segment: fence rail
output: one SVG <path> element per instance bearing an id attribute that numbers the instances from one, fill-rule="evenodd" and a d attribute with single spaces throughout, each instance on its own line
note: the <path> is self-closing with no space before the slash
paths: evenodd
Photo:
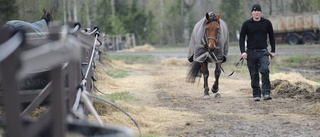
<path id="1" fill-rule="evenodd" d="M 85 101 L 78 101 L 85 96 L 84 92 L 92 92 L 93 87 L 93 83 L 91 78 L 94 70 L 93 61 L 96 45 L 103 44 L 98 39 L 99 35 L 99 31 L 85 32 L 81 30 L 79 24 L 71 23 L 67 25 L 55 25 L 50 28 L 50 33 L 46 34 L 44 38 L 35 38 L 30 34 L 25 34 L 22 32 L 17 32 L 14 36 L 4 35 L 0 36 L 0 103 L 3 104 L 4 114 L 1 118 L 0 124 L 5 130 L 5 136 L 12 137 L 32 137 L 36 136 L 57 137 L 62 137 L 66 136 L 67 132 L 77 132 L 85 136 L 96 135 L 104 135 L 112 133 L 115 136 L 133 136 L 126 128 L 118 128 L 108 127 L 94 123 L 91 123 L 77 115 L 80 110 L 82 114 L 86 115 L 90 113 L 94 115 L 95 111 L 90 109 L 93 105 Z M 39 73 L 46 78 L 43 79 L 41 89 L 34 89 L 27 85 L 23 89 L 21 85 L 29 79 L 34 82 L 35 79 L 39 78 Z M 31 118 L 31 112 L 46 101 L 48 102 L 48 111 L 36 118 Z M 9 34 L 7 30 L 2 29 L 0 34 Z M 88 132 L 96 131 L 96 133 L 90 133 Z"/>

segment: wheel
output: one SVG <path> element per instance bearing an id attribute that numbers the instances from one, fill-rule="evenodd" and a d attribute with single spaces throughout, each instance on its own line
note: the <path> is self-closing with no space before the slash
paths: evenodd
<path id="1" fill-rule="evenodd" d="M 295 45 L 299 43 L 299 39 L 298 36 L 294 35 L 290 35 L 289 37 L 288 35 L 287 41 L 288 39 L 288 44 L 293 45 Z"/>
<path id="2" fill-rule="evenodd" d="M 305 44 L 313 44 L 315 40 L 314 36 L 311 34 L 305 34 L 302 39 L 302 42 Z"/>

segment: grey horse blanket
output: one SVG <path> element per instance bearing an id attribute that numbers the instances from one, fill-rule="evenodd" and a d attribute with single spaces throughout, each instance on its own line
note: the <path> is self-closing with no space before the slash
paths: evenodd
<path id="1" fill-rule="evenodd" d="M 34 33 L 36 37 L 40 37 L 44 36 L 44 33 L 42 32 L 49 32 L 49 31 L 46 20 L 44 19 L 41 20 L 33 23 L 31 23 L 19 20 L 14 20 L 8 21 L 5 25 L 4 23 L 3 27 L 7 27 L 12 30 L 14 31 L 21 30 L 25 31 L 27 33 Z"/>
<path id="2" fill-rule="evenodd" d="M 229 48 L 228 44 L 229 44 L 229 33 L 227 25 L 222 19 L 218 20 L 220 21 L 220 28 L 219 32 L 220 32 L 217 43 L 216 42 L 217 48 L 212 51 L 217 58 L 218 59 L 217 61 L 211 57 L 209 53 L 207 48 L 205 46 L 205 41 L 204 37 L 205 31 L 205 24 L 207 23 L 207 19 L 205 17 L 198 21 L 194 27 L 190 40 L 189 45 L 188 60 L 199 62 L 203 62 L 207 60 L 209 62 L 217 62 L 215 63 L 225 62 L 228 52 Z"/>

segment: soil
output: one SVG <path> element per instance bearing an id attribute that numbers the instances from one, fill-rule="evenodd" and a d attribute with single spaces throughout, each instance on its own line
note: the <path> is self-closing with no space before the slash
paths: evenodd
<path id="1" fill-rule="evenodd" d="M 199 79 L 194 83 L 186 83 L 186 76 L 189 62 L 185 59 L 171 58 L 159 58 L 157 63 L 149 64 L 124 63 L 123 61 L 111 61 L 110 65 L 104 66 L 110 69 L 119 68 L 129 71 L 129 76 L 122 78 L 113 78 L 105 74 L 98 66 L 99 80 L 95 82 L 96 87 L 104 94 L 96 92 L 97 95 L 102 96 L 118 92 L 128 92 L 137 99 L 127 101 L 123 100 L 115 100 L 114 103 L 121 107 L 135 119 L 139 125 L 142 132 L 142 136 L 185 137 L 224 137 L 228 136 L 237 137 L 250 137 L 257 136 L 261 137 L 274 136 L 290 137 L 295 136 L 315 137 L 320 135 L 320 93 L 315 92 L 315 87 L 319 86 L 320 84 L 306 79 L 298 73 L 277 73 L 271 75 L 272 89 L 273 100 L 254 102 L 252 98 L 252 91 L 250 87 L 250 81 L 248 72 L 244 66 L 241 71 L 237 71 L 230 77 L 226 74 L 221 74 L 219 92 L 222 98 L 216 98 L 212 92 L 210 99 L 203 99 L 203 80 Z M 134 130 L 139 137 L 137 128 L 130 119 L 121 112 L 114 109 L 108 109 L 109 112 L 101 115 L 104 121 L 109 124 L 126 126 Z M 214 66 L 211 65 L 209 81 L 209 85 L 212 85 L 214 81 L 213 70 Z"/>

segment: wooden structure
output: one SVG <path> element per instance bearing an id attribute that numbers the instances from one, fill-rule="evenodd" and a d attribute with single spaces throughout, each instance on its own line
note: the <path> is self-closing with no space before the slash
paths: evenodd
<path id="1" fill-rule="evenodd" d="M 135 47 L 136 46 L 135 35 L 132 33 L 128 33 L 124 35 L 111 35 L 103 33 L 102 32 L 102 37 L 101 39 L 104 46 L 107 51 L 120 51 L 124 49 L 130 49 Z"/>
<path id="2" fill-rule="evenodd" d="M 90 34 L 80 31 L 80 26 L 73 28 L 69 25 L 59 25 L 50 27 L 50 33 L 43 38 L 36 39 L 29 37 L 30 34 L 24 34 L 18 31 L 13 37 L 2 35 L 0 38 L 0 82 L 1 88 L 0 102 L 4 107 L 5 115 L 1 117 L 0 125 L 5 128 L 5 136 L 10 137 L 62 137 L 66 136 L 67 132 L 75 132 L 84 136 L 99 135 L 105 135 L 110 134 L 121 137 L 128 136 L 133 136 L 126 129 L 103 126 L 89 122 L 76 116 L 75 108 L 87 105 L 79 101 L 79 96 L 83 92 L 91 91 L 93 85 L 91 81 L 92 70 L 92 58 L 98 35 L 98 33 L 92 33 Z M 46 71 L 49 75 L 49 80 L 43 89 L 31 90 L 26 91 L 19 88 L 21 79 L 41 71 Z M 42 104 L 45 100 L 49 102 L 47 112 L 36 118 L 31 118 L 30 113 Z M 4 30 L 0 30 L 1 34 L 9 34 Z M 27 107 L 22 107 L 22 103 L 28 103 Z M 86 108 L 82 107 L 85 113 Z"/>

